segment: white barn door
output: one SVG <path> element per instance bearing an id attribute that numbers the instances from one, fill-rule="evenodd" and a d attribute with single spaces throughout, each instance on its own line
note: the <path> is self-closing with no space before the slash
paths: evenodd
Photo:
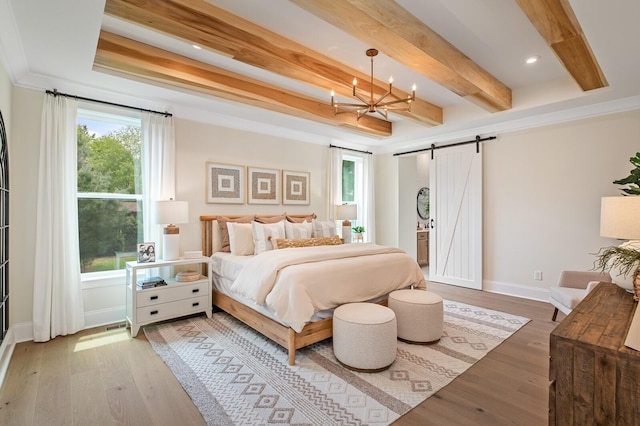
<path id="1" fill-rule="evenodd" d="M 434 158 L 430 166 L 430 257 L 429 280 L 449 284 L 476 289 L 482 289 L 482 150 L 476 153 L 476 143 L 434 150 Z"/>

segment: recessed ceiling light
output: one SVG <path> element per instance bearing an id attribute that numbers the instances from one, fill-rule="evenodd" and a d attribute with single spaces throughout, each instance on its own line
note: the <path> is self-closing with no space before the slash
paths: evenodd
<path id="1" fill-rule="evenodd" d="M 526 62 L 528 64 L 532 64 L 537 62 L 540 58 L 540 56 L 532 56 L 528 58 L 527 57 Z"/>
<path id="2" fill-rule="evenodd" d="M 200 46 L 196 45 L 192 45 L 193 47 L 194 48 L 198 50 L 202 49 Z"/>

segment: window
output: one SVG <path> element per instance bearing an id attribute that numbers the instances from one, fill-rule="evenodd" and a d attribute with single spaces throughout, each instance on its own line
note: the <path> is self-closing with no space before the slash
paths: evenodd
<path id="1" fill-rule="evenodd" d="M 141 163 L 141 124 L 139 116 L 127 116 L 129 111 L 119 114 L 100 110 L 78 109 L 77 144 L 77 165 L 78 221 L 81 273 L 88 273 L 124 269 L 126 261 L 135 260 L 137 242 L 143 240 Z"/>
<path id="2" fill-rule="evenodd" d="M 358 219 L 351 221 L 353 226 L 363 226 L 364 222 L 363 212 L 364 200 L 364 186 L 363 163 L 362 157 L 351 156 L 346 154 L 342 156 L 342 203 L 354 204 L 358 204 Z"/>

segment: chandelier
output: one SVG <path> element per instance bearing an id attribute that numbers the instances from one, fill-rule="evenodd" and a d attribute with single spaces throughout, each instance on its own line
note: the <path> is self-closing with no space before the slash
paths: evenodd
<path id="1" fill-rule="evenodd" d="M 388 101 L 384 101 L 389 95 L 396 96 L 392 94 L 393 77 L 389 77 L 389 88 L 387 92 L 375 101 L 373 91 L 374 87 L 373 66 L 374 57 L 378 55 L 378 50 L 371 48 L 366 51 L 366 55 L 371 58 L 371 73 L 370 80 L 371 86 L 369 99 L 366 99 L 356 92 L 357 80 L 354 76 L 352 84 L 352 95 L 360 101 L 360 103 L 339 103 L 335 102 L 335 92 L 331 90 L 331 105 L 335 110 L 335 114 L 348 113 L 357 113 L 357 120 L 369 113 L 378 113 L 388 120 L 388 110 L 401 111 L 411 111 L 411 104 L 415 99 L 415 95 L 416 85 L 414 84 L 412 88 L 412 94 L 408 95 L 406 99 L 397 99 Z"/>

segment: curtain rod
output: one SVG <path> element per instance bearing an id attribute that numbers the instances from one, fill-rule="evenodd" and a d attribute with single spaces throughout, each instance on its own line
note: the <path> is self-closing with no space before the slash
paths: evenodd
<path id="1" fill-rule="evenodd" d="M 493 136 L 482 138 L 479 135 L 473 140 L 466 141 L 437 146 L 432 143 L 430 147 L 416 150 L 397 153 L 394 153 L 393 156 L 397 156 L 427 151 L 431 150 L 431 156 L 433 160 L 433 154 L 434 150 L 444 148 L 463 145 L 474 143 L 478 144 L 477 148 L 477 152 L 479 152 L 479 142 L 482 142 L 496 139 L 498 137 Z"/>
<path id="2" fill-rule="evenodd" d="M 92 102 L 130 109 L 137 110 L 143 112 L 148 112 L 156 114 L 164 115 L 166 117 L 172 117 L 172 114 L 167 112 L 161 112 L 132 106 L 110 102 L 96 99 L 79 96 L 62 93 L 57 91 L 57 89 L 52 90 L 54 91 L 46 90 L 46 93 L 56 96 L 61 96 L 73 98 L 77 100 L 87 101 Z"/>
<path id="3" fill-rule="evenodd" d="M 331 148 L 337 148 L 350 151 L 357 152 L 361 153 L 366 154 L 372 155 L 374 153 L 367 151 L 360 150 L 349 148 L 343 147 L 331 144 L 328 146 Z"/>

